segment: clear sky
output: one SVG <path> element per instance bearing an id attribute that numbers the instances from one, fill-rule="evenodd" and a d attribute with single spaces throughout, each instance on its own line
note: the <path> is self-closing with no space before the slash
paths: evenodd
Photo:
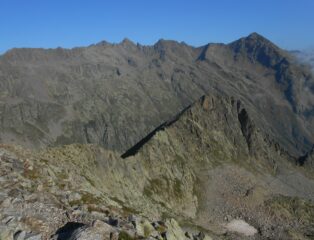
<path id="1" fill-rule="evenodd" d="M 104 40 L 111 42 L 119 42 L 125 37 L 142 44 L 152 44 L 161 38 L 182 41 L 195 46 L 203 45 L 209 42 L 229 42 L 253 32 L 258 32 L 286 49 L 301 49 L 314 47 L 314 0 L 157 0 L 117 0 L 113 1 L 107 0 L 0 0 L 0 54 L 12 47 L 63 47 L 84 46 Z"/>

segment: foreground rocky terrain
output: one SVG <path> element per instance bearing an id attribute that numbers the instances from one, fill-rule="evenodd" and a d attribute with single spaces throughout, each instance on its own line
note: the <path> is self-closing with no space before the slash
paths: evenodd
<path id="1" fill-rule="evenodd" d="M 76 144 L 37 150 L 29 150 L 11 145 L 0 145 L 1 161 L 0 169 L 1 173 L 0 218 L 1 239 L 173 239 L 314 239 L 314 207 L 313 150 L 299 157 L 292 156 L 257 126 L 251 117 L 250 112 L 241 101 L 229 96 L 208 94 L 204 96 L 173 118 L 165 122 L 128 150 L 121 154 L 117 151 L 109 150 L 96 145 Z"/>

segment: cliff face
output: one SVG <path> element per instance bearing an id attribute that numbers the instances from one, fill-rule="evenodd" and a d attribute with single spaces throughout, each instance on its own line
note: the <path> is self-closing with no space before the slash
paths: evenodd
<path id="1" fill-rule="evenodd" d="M 252 34 L 228 45 L 212 44 L 197 48 L 173 41 L 160 40 L 153 46 L 136 45 L 128 40 L 115 45 L 104 42 L 84 48 L 64 49 L 13 49 L 0 57 L 0 140 L 4 143 L 15 143 L 30 147 L 54 146 L 75 143 L 90 143 L 99 144 L 108 149 L 124 152 L 162 123 L 170 118 L 206 93 L 223 93 L 235 97 L 245 103 L 257 125 L 296 155 L 308 151 L 314 141 L 313 108 L 313 77 L 307 69 L 299 65 L 285 52 L 258 34 Z"/>
<path id="2" fill-rule="evenodd" d="M 93 220 L 101 220 L 111 224 L 109 214 L 119 216 L 123 229 L 127 228 L 126 220 L 129 214 L 145 216 L 150 222 L 175 218 L 182 228 L 196 234 L 200 230 L 215 239 L 262 239 L 289 239 L 297 236 L 301 239 L 305 239 L 313 233 L 311 218 L 314 209 L 310 202 L 314 197 L 314 183 L 311 171 L 296 165 L 297 158 L 292 157 L 266 133 L 257 126 L 245 104 L 233 97 L 209 94 L 204 96 L 173 118 L 161 125 L 123 154 L 93 145 L 70 145 L 38 151 L 27 151 L 17 147 L 1 146 L 2 157 L 1 168 L 4 174 L 2 189 L 3 195 L 1 206 L 2 219 L 15 213 L 15 217 L 10 224 L 12 231 L 19 226 L 26 230 L 49 235 L 54 233 L 67 222 L 73 221 L 88 225 Z M 32 208 L 33 203 L 39 203 L 55 212 L 60 211 L 55 217 L 40 214 L 40 208 Z M 238 227 L 245 221 L 247 225 L 244 233 Z M 26 215 L 30 220 L 20 222 Z M 20 179 L 16 184 L 12 184 L 15 179 Z M 168 226 L 177 225 L 168 221 Z"/>

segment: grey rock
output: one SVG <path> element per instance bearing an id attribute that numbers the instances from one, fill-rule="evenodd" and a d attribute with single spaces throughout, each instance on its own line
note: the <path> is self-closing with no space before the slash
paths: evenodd
<path id="1" fill-rule="evenodd" d="M 156 234 L 154 227 L 152 225 L 148 220 L 144 219 L 137 219 L 135 222 L 135 226 L 137 235 L 141 237 L 148 237 L 152 235 L 150 234 Z"/>
<path id="2" fill-rule="evenodd" d="M 24 231 L 21 230 L 17 231 L 15 234 L 14 232 L 13 239 L 16 240 L 24 240 L 26 237 L 27 233 Z"/>
<path id="3" fill-rule="evenodd" d="M 41 240 L 42 238 L 41 234 L 36 234 L 38 235 L 33 235 L 26 238 L 26 240 Z"/>

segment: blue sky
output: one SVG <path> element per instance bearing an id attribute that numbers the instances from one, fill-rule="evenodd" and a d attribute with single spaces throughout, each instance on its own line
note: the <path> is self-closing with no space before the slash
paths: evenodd
<path id="1" fill-rule="evenodd" d="M 163 0 L 154 1 L 150 0 L 117 0 L 113 1 L 105 0 L 0 0 L 0 53 L 14 47 L 43 47 L 48 48 L 61 46 L 62 47 L 84 46 L 104 40 L 111 42 L 119 42 L 125 37 L 142 44 L 152 44 L 161 38 L 182 41 L 195 46 L 203 45 L 209 42 L 229 42 L 253 32 L 258 32 L 286 49 L 301 49 L 314 47 L 314 0 L 308 0 Z"/>

